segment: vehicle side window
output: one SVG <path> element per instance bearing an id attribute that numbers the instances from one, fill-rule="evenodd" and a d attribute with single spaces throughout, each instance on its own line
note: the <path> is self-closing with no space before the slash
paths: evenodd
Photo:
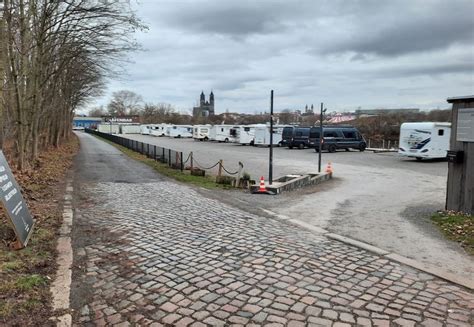
<path id="1" fill-rule="evenodd" d="M 332 138 L 337 137 L 337 133 L 333 131 L 324 131 L 323 135 L 324 135 L 325 138 Z"/>
<path id="2" fill-rule="evenodd" d="M 443 136 L 444 134 L 444 129 L 440 129 L 439 131 L 438 129 L 438 134 L 439 136 Z"/>
<path id="3" fill-rule="evenodd" d="M 354 139 L 356 138 L 356 132 L 354 131 L 344 131 L 342 132 L 345 138 L 349 138 Z"/>
<path id="4" fill-rule="evenodd" d="M 225 131 L 224 130 L 224 128 L 221 128 L 221 132 Z"/>
<path id="5" fill-rule="evenodd" d="M 296 137 L 300 137 L 303 136 L 303 132 L 299 131 L 298 130 L 295 134 Z"/>
<path id="6" fill-rule="evenodd" d="M 245 131 L 247 132 L 251 130 L 250 129 L 249 127 L 245 127 L 244 130 Z"/>

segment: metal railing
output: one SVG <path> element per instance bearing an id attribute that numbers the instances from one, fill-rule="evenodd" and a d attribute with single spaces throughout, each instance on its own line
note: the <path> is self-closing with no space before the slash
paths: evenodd
<path id="1" fill-rule="evenodd" d="M 168 164 L 169 168 L 177 169 L 183 171 L 184 169 L 183 152 L 181 152 L 166 148 L 130 139 L 125 138 L 112 134 L 99 132 L 95 130 L 91 129 L 85 129 L 85 133 L 93 134 L 103 138 L 117 144 L 139 153 L 160 162 Z"/>

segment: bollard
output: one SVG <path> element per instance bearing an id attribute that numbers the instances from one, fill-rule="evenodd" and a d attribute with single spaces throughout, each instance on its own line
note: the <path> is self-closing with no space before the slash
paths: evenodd
<path id="1" fill-rule="evenodd" d="M 240 186 L 240 182 L 242 170 L 243 169 L 243 165 L 239 160 L 239 165 L 237 177 L 236 183 L 235 187 L 239 187 Z"/>

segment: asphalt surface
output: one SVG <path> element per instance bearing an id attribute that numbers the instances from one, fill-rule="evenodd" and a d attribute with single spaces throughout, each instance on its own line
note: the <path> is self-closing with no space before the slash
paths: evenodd
<path id="1" fill-rule="evenodd" d="M 194 188 L 162 178 L 141 163 L 119 155 L 112 146 L 96 138 L 80 134 L 81 150 L 76 162 L 73 202 L 74 214 L 72 239 L 74 254 L 71 301 L 74 326 L 263 326 L 391 326 L 443 326 L 447 325 L 468 326 L 474 322 L 474 299 L 471 291 L 375 254 L 304 229 L 284 221 L 253 214 L 199 193 Z"/>
<path id="2" fill-rule="evenodd" d="M 447 171 L 447 162 L 440 160 L 418 162 L 412 159 L 398 157 L 396 153 L 380 153 L 352 151 L 340 151 L 333 153 L 323 152 L 323 170 L 327 162 L 332 162 L 335 178 L 331 181 L 312 189 L 284 194 L 274 197 L 263 197 L 237 192 L 229 192 L 222 200 L 247 210 L 264 208 L 289 217 L 297 219 L 339 234 L 347 236 L 434 266 L 442 268 L 466 278 L 474 278 L 474 261 L 459 245 L 446 239 L 429 220 L 432 213 L 444 209 L 446 193 Z M 244 171 L 249 172 L 253 178 L 257 179 L 261 176 L 267 176 L 268 168 L 268 148 L 260 148 L 227 143 L 201 142 L 190 139 L 178 139 L 133 134 L 122 136 L 183 152 L 185 157 L 192 150 L 196 164 L 209 167 L 220 159 L 224 159 L 224 166 L 230 171 L 236 171 L 238 161 L 244 162 Z M 317 172 L 318 153 L 310 149 L 301 150 L 282 148 L 274 148 L 274 176 L 278 177 L 287 174 Z"/>
<path id="3" fill-rule="evenodd" d="M 112 182 L 135 183 L 155 181 L 161 178 L 149 167 L 145 165 L 137 165 L 136 161 L 130 158 L 117 149 L 104 142 L 93 142 L 96 138 L 92 135 L 81 132 L 76 133 L 81 142 L 81 150 L 76 158 L 77 176 L 85 181 L 104 182 Z"/>

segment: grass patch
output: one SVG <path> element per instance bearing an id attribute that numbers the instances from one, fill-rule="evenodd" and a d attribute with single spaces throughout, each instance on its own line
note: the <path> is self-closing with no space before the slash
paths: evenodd
<path id="1" fill-rule="evenodd" d="M 163 175 L 174 179 L 180 182 L 186 183 L 201 187 L 208 189 L 232 189 L 233 187 L 226 185 L 216 183 L 215 176 L 203 176 L 205 177 L 191 175 L 189 171 L 186 170 L 182 172 L 179 170 L 170 168 L 167 164 L 162 163 L 155 160 L 125 147 L 103 138 L 97 135 L 91 134 L 96 137 L 103 141 L 108 143 L 116 148 L 128 156 L 133 159 L 141 162 L 149 166 L 155 170 L 159 173 Z"/>
<path id="2" fill-rule="evenodd" d="M 443 234 L 448 238 L 459 243 L 470 255 L 474 255 L 474 218 L 470 215 L 454 212 L 446 212 L 442 211 L 444 212 L 439 212 L 433 215 L 431 219 L 440 229 Z"/>
<path id="3" fill-rule="evenodd" d="M 23 276 L 17 279 L 16 284 L 17 289 L 21 290 L 22 291 L 28 291 L 38 286 L 46 285 L 46 279 L 42 276 L 34 274 L 34 275 L 27 276 Z"/>

